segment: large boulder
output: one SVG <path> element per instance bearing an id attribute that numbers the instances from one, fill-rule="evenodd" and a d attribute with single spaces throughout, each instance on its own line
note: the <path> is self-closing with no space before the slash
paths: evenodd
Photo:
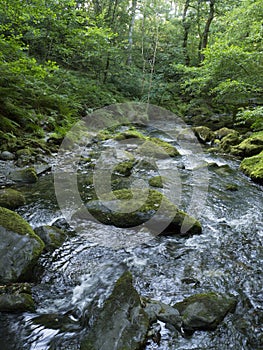
<path id="1" fill-rule="evenodd" d="M 202 230 L 199 222 L 198 221 L 181 210 L 158 191 L 150 189 L 145 199 L 142 190 L 138 189 L 132 191 L 128 189 L 124 189 L 120 190 L 117 190 L 105 196 L 105 201 L 94 200 L 87 203 L 86 207 L 92 216 L 103 224 L 126 228 L 138 226 L 145 223 L 149 229 L 153 231 L 159 231 L 162 227 L 162 235 L 172 235 L 176 234 L 182 236 L 196 234 L 200 234 Z M 80 210 L 74 214 L 74 219 L 86 219 L 86 211 Z M 167 216 L 172 219 L 168 221 Z M 160 211 L 157 210 L 161 207 Z"/>
<path id="2" fill-rule="evenodd" d="M 10 209 L 15 209 L 25 204 L 25 199 L 22 193 L 16 190 L 9 188 L 2 188 L 4 189 L 0 189 L 0 207 L 4 207 Z"/>
<path id="3" fill-rule="evenodd" d="M 198 294 L 191 296 L 176 304 L 174 306 L 180 313 L 183 323 L 182 327 L 184 331 L 189 332 L 193 332 L 196 330 L 215 330 L 217 326 L 221 323 L 225 316 L 230 312 L 234 312 L 237 302 L 237 300 L 232 296 L 230 296 L 212 292 L 208 293 Z"/>
<path id="4" fill-rule="evenodd" d="M 240 169 L 254 181 L 263 184 L 263 150 L 261 153 L 252 157 L 244 158 L 242 162 L 241 161 Z"/>
<path id="5" fill-rule="evenodd" d="M 44 247 L 44 243 L 42 241 L 34 232 L 29 224 L 18 214 L 8 209 L 0 207 L 0 283 L 5 284 L 11 282 L 18 282 L 16 281 L 31 279 L 32 275 L 32 269 L 36 263 Z"/>
<path id="6" fill-rule="evenodd" d="M 242 157 L 242 158 L 246 157 L 250 157 L 259 154 L 262 150 L 263 152 L 263 131 L 252 134 L 249 138 L 248 138 L 244 140 L 239 144 L 237 146 L 233 146 L 231 149 L 231 154 Z"/>
<path id="7" fill-rule="evenodd" d="M 129 272 L 125 272 L 117 281 L 112 293 L 106 301 L 91 330 L 81 342 L 80 349 L 83 350 L 108 350 L 112 349 L 117 350 L 138 350 L 145 344 L 149 325 L 149 320 L 142 307 L 140 297 L 132 284 L 132 277 Z"/>

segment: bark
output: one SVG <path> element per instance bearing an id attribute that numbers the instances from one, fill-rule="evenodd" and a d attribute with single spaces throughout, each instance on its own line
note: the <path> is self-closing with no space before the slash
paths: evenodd
<path id="1" fill-rule="evenodd" d="M 187 12 L 190 4 L 190 0 L 186 0 L 184 7 L 182 21 L 183 26 L 184 30 L 183 43 L 183 50 L 185 58 L 185 62 L 186 66 L 189 66 L 190 62 L 190 58 L 188 52 L 187 45 L 188 47 L 188 38 L 190 27 L 190 23 L 188 23 L 187 18 Z"/>
<path id="2" fill-rule="evenodd" d="M 133 34 L 135 21 L 137 2 L 137 0 L 133 0 L 132 2 L 131 15 L 131 20 L 129 29 L 128 40 L 128 52 L 127 65 L 129 65 L 129 67 L 132 63 L 132 57 L 133 39 Z"/>
<path id="3" fill-rule="evenodd" d="M 209 12 L 208 16 L 203 33 L 200 41 L 199 50 L 199 59 L 201 63 L 204 59 L 204 56 L 203 51 L 207 46 L 209 37 L 209 33 L 211 24 L 214 18 L 215 10 L 215 0 L 210 0 L 209 7 Z"/>

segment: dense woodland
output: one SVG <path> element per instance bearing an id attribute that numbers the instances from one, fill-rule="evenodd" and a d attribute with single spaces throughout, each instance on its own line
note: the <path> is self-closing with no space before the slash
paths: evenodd
<path id="1" fill-rule="evenodd" d="M 25 136 L 42 138 L 46 132 L 61 137 L 74 122 L 92 110 L 115 102 L 136 101 L 147 102 L 164 107 L 183 117 L 199 115 L 231 114 L 237 124 L 246 122 L 254 130 L 262 130 L 263 109 L 262 104 L 263 72 L 262 68 L 263 0 L 181 0 L 175 1 L 157 0 L 1 0 L 0 7 L 0 117 L 1 138 L 10 144 L 22 131 Z"/>

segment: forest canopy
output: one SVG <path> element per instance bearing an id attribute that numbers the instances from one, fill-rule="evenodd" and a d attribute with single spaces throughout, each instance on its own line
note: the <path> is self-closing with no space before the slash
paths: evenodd
<path id="1" fill-rule="evenodd" d="M 220 0 L 181 0 L 177 1 L 123 0 L 92 0 L 88 1 L 60 0 L 1 0 L 0 7 L 0 124 L 2 137 L 10 138 L 22 131 L 41 137 L 44 130 L 63 135 L 75 120 L 83 116 L 90 110 L 110 104 L 129 100 L 147 102 L 162 106 L 182 116 L 189 115 L 223 113 L 233 114 L 241 122 L 249 121 L 254 129 L 262 129 L 262 99 L 263 73 L 262 66 L 263 2 L 259 0 L 230 1 Z"/>

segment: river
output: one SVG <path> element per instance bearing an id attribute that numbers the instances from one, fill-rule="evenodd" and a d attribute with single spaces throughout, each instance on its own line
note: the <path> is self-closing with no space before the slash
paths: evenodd
<path id="1" fill-rule="evenodd" d="M 208 164 L 207 170 L 208 182 L 204 190 L 205 202 L 200 189 L 195 195 L 193 190 L 194 182 L 192 171 L 196 165 L 184 151 L 180 160 L 173 160 L 168 164 L 165 159 L 160 163 L 163 168 L 176 169 L 176 177 L 180 179 L 180 206 L 187 211 L 189 207 L 189 201 L 200 202 L 200 221 L 204 230 L 201 235 L 185 238 L 157 236 L 135 244 L 119 243 L 111 237 L 121 237 L 124 233 L 124 243 L 127 238 L 125 230 L 103 225 L 90 221 L 76 234 L 70 234 L 64 244 L 52 253 L 47 253 L 40 259 L 38 281 L 33 286 L 33 294 L 37 307 L 36 312 L 13 315 L 1 314 L 0 345 L 1 350 L 52 350 L 79 350 L 80 337 L 84 330 L 85 318 L 92 318 L 93 310 L 101 306 L 110 293 L 117 278 L 127 269 L 132 272 L 136 289 L 140 294 L 172 305 L 190 295 L 210 291 L 232 294 L 238 298 L 238 304 L 235 313 L 227 316 L 219 327 L 213 332 L 195 332 L 192 337 L 185 338 L 162 325 L 160 345 L 150 340 L 145 350 L 186 350 L 190 349 L 251 350 L 262 349 L 263 340 L 262 329 L 263 320 L 262 305 L 263 296 L 262 281 L 262 264 L 263 216 L 262 187 L 254 183 L 238 170 L 239 161 L 204 151 L 198 155 L 200 161 Z M 54 177 L 52 173 L 46 173 L 34 184 L 16 186 L 25 195 L 27 204 L 17 210 L 34 228 L 46 224 L 50 225 L 61 219 L 62 215 L 56 200 L 54 188 Z M 32 322 L 35 318 L 46 314 L 67 315 L 70 325 L 66 325 L 60 330 Z M 80 173 L 80 181 L 86 177 L 89 170 L 83 167 Z M 113 141 L 104 141 L 105 147 L 114 146 Z M 235 191 L 227 190 L 229 184 L 235 185 Z M 102 237 L 102 243 L 97 237 Z"/>

